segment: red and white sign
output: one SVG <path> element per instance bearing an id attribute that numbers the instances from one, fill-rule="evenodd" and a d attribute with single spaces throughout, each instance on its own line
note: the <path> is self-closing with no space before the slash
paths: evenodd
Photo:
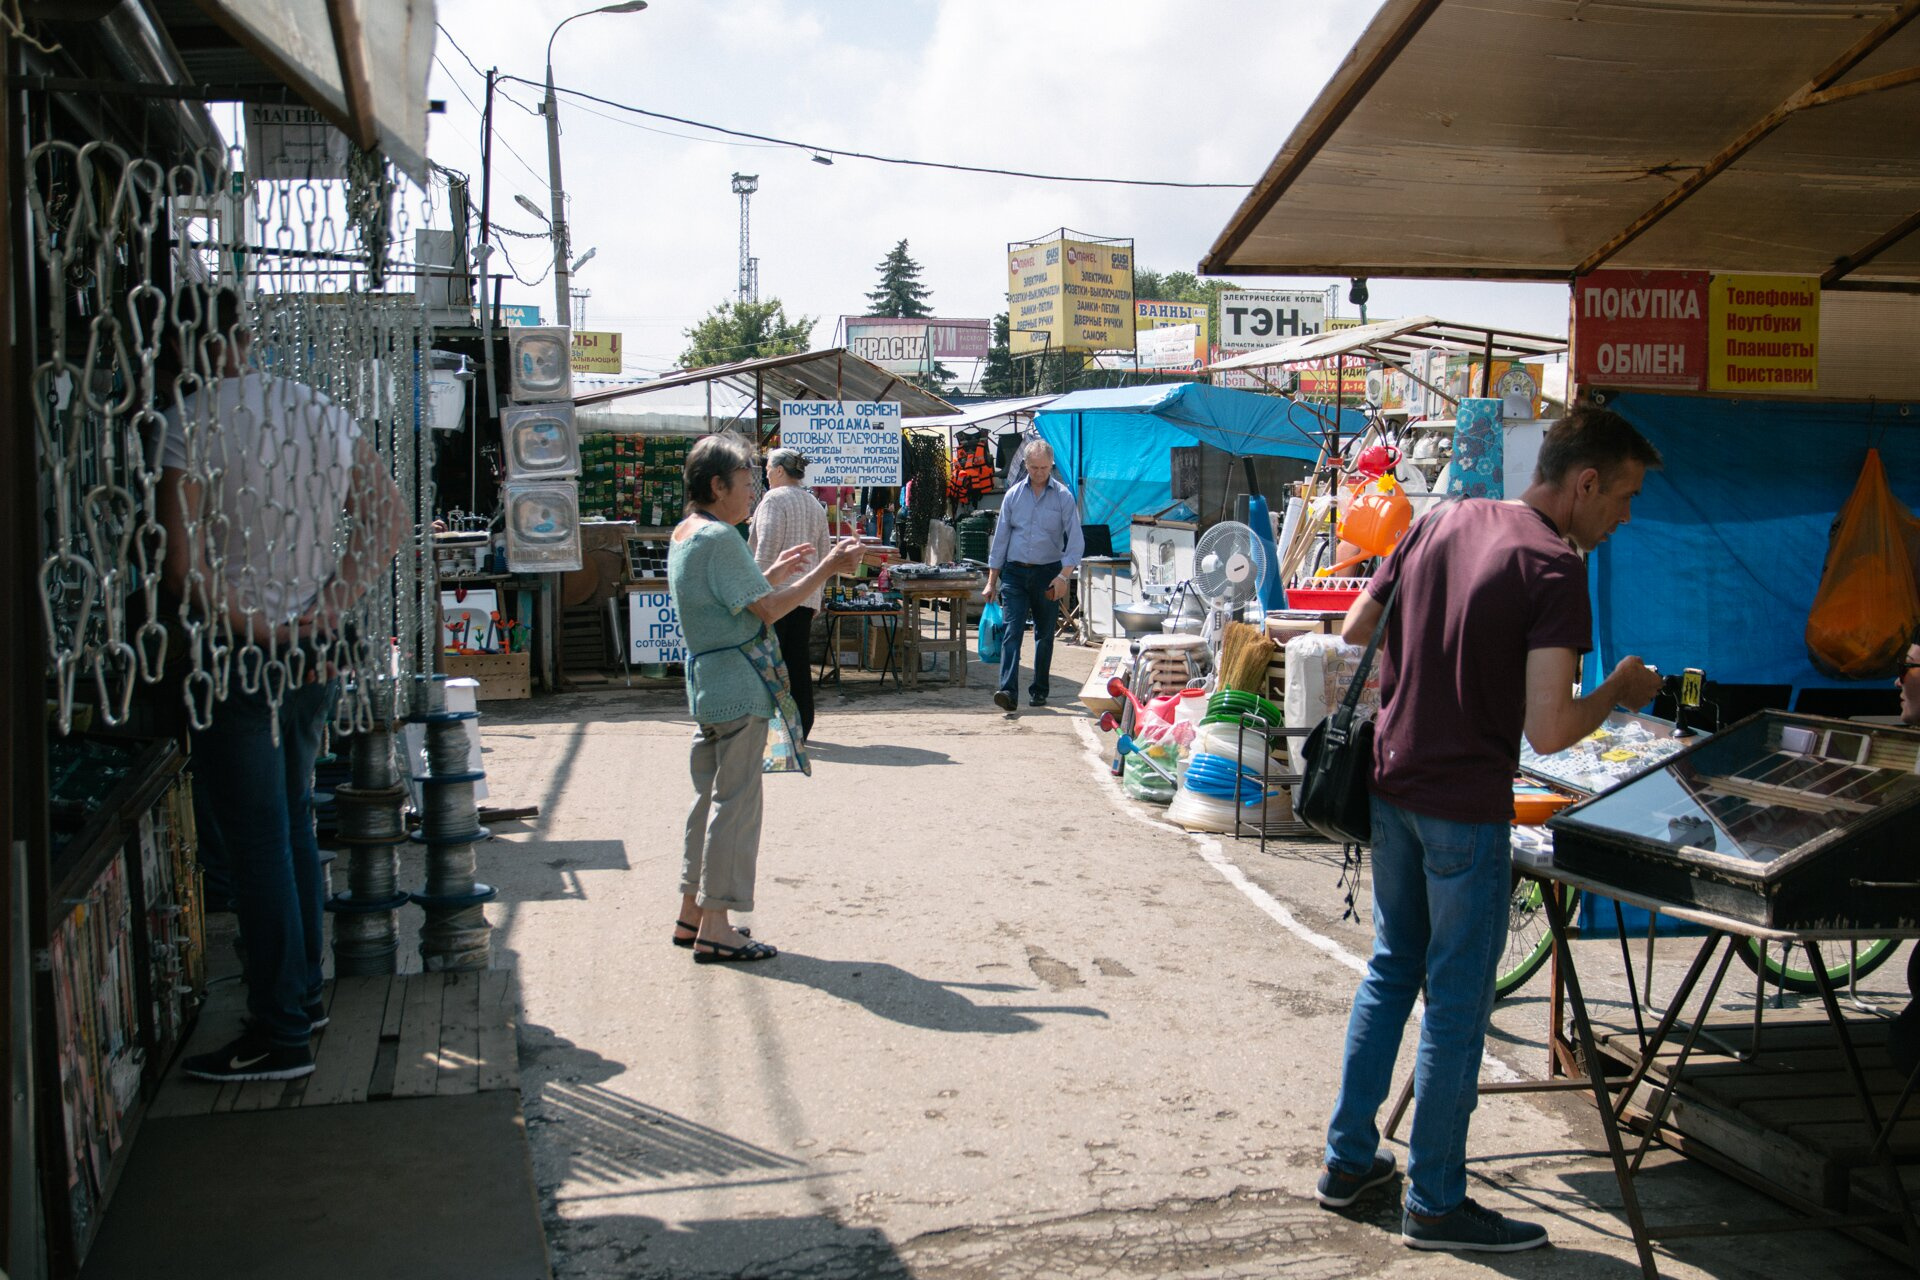
<path id="1" fill-rule="evenodd" d="M 1579 385 L 1699 390 L 1707 386 L 1710 273 L 1703 271 L 1651 270 L 1600 270 L 1575 280 L 1572 297 L 1572 380 Z"/>

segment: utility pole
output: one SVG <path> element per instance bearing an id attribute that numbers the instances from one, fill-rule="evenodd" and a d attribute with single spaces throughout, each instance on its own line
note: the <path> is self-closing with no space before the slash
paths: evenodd
<path id="1" fill-rule="evenodd" d="M 757 302 L 757 260 L 752 257 L 750 249 L 749 210 L 750 199 L 758 187 L 758 176 L 736 173 L 731 176 L 731 188 L 740 198 L 739 274 L 738 283 L 738 299 L 740 303 Z"/>

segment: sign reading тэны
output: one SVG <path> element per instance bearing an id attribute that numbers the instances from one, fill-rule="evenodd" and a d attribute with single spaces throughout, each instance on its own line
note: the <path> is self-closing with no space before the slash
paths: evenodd
<path id="1" fill-rule="evenodd" d="M 798 450 L 810 459 L 804 483 L 809 486 L 898 486 L 902 481 L 902 415 L 900 402 L 826 401 L 780 401 L 780 445 Z"/>

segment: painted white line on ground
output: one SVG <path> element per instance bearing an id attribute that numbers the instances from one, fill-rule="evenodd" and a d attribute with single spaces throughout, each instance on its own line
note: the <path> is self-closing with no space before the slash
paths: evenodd
<path id="1" fill-rule="evenodd" d="M 1285 930 L 1344 966 L 1364 976 L 1367 969 L 1367 961 L 1331 938 L 1300 922 L 1287 906 L 1250 878 L 1227 854 L 1221 842 L 1203 833 L 1188 832 L 1177 825 L 1145 815 L 1125 793 L 1120 794 L 1122 812 L 1145 825 L 1190 837 L 1203 860 Z M 1117 790 L 1108 762 L 1111 743 L 1104 742 L 1090 720 L 1076 719 L 1074 725 L 1087 748 L 1089 760 L 1097 776 Z M 1483 1075 L 1497 1082 L 1513 1082 L 1526 1078 L 1488 1051 L 1483 1050 Z M 1423 1002 L 1416 1000 L 1415 1017 L 1423 1015 Z"/>

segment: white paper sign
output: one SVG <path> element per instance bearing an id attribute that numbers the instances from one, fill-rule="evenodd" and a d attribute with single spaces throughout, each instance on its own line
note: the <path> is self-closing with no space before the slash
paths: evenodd
<path id="1" fill-rule="evenodd" d="M 246 106 L 247 138 L 247 166 L 252 177 L 274 180 L 344 179 L 349 145 L 346 136 L 313 108 L 293 105 L 255 105 Z"/>
<path id="2" fill-rule="evenodd" d="M 683 663 L 687 661 L 685 643 L 676 608 L 668 591 L 637 591 L 629 595 L 629 637 L 630 661 L 634 663 Z"/>
<path id="3" fill-rule="evenodd" d="M 1147 330 L 1140 330 L 1136 335 L 1137 359 L 1141 367 L 1163 369 L 1190 369 L 1195 366 L 1194 351 L 1199 326 L 1192 324 L 1182 324 Z"/>
<path id="4" fill-rule="evenodd" d="M 1322 332 L 1327 297 L 1324 292 L 1288 291 L 1236 291 L 1221 294 L 1219 346 L 1228 354 L 1263 349 L 1300 336 Z"/>
<path id="5" fill-rule="evenodd" d="M 804 482 L 808 486 L 899 486 L 902 482 L 902 415 L 900 402 L 828 401 L 781 400 L 780 446 L 797 449 L 810 459 Z"/>

